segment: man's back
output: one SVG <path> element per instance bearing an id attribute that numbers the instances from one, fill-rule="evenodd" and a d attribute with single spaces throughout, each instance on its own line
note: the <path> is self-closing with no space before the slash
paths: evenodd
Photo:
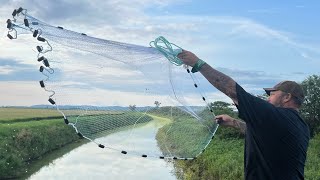
<path id="1" fill-rule="evenodd" d="M 247 93 L 237 84 L 237 88 L 239 117 L 245 121 L 247 126 L 246 136 L 245 157 L 245 161 L 246 179 L 303 179 L 307 148 L 309 139 L 309 129 L 305 122 L 301 118 L 296 110 L 288 108 L 275 107 L 275 106 L 265 101 L 255 97 Z"/>

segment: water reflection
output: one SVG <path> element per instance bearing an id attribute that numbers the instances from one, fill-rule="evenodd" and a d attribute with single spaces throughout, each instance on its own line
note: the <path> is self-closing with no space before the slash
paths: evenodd
<path id="1" fill-rule="evenodd" d="M 173 170 L 172 164 L 166 162 L 162 160 L 153 158 L 143 158 L 136 156 L 128 155 L 124 155 L 119 152 L 108 149 L 104 149 L 98 148 L 96 144 L 92 143 L 88 143 L 77 148 L 57 159 L 48 165 L 43 167 L 29 178 L 30 180 L 45 179 L 125 179 L 152 179 L 150 180 L 163 179 L 169 180 L 177 178 L 171 173 Z M 154 126 L 159 126 L 155 120 L 145 125 L 134 129 L 134 132 L 128 130 L 112 134 L 106 137 L 105 136 L 104 142 L 113 141 L 118 141 L 122 140 L 123 144 L 130 143 L 130 137 L 137 139 L 140 139 L 134 143 L 144 143 L 146 141 L 151 141 L 143 150 L 148 150 L 148 152 L 155 152 L 159 151 L 154 138 L 156 133 L 154 130 Z M 133 144 L 132 147 L 136 150 L 141 150 L 134 147 L 142 147 L 137 144 Z M 126 139 L 117 139 L 120 137 L 126 137 Z M 122 148 L 120 146 L 116 148 Z"/>

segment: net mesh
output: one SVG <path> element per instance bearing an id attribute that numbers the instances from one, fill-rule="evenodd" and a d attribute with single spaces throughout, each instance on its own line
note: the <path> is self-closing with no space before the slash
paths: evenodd
<path id="1" fill-rule="evenodd" d="M 192 159 L 202 153 L 211 140 L 218 126 L 213 120 L 214 115 L 209 104 L 205 98 L 210 97 L 209 93 L 211 85 L 201 76 L 191 74 L 188 68 L 172 64 L 164 55 L 154 48 L 118 42 L 96 38 L 47 24 L 27 14 L 26 10 L 17 9 L 13 19 L 7 21 L 9 39 L 23 38 L 36 43 L 34 56 L 25 58 L 34 58 L 39 65 L 44 78 L 40 82 L 41 87 L 48 92 L 49 102 L 64 116 L 67 124 L 74 128 L 79 135 L 94 142 L 100 147 L 117 151 L 127 154 L 132 154 L 147 157 L 154 157 L 180 159 Z M 105 138 L 111 134 L 113 138 Z"/>

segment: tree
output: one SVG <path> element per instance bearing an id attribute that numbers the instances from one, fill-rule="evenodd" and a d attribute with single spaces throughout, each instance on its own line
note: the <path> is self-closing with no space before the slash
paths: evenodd
<path id="1" fill-rule="evenodd" d="M 135 111 L 136 107 L 136 105 L 129 105 L 129 109 L 132 111 Z"/>
<path id="2" fill-rule="evenodd" d="M 157 108 L 159 108 L 161 104 L 159 101 L 155 101 L 154 104 L 155 104 Z"/>
<path id="3" fill-rule="evenodd" d="M 264 100 L 268 100 L 268 96 L 269 97 L 266 93 L 264 93 L 260 95 L 257 95 L 257 97 Z"/>
<path id="4" fill-rule="evenodd" d="M 212 103 L 210 103 L 210 105 L 215 114 L 228 114 L 232 116 L 234 116 L 233 108 L 231 108 L 232 105 L 226 102 L 220 101 L 216 101 Z"/>
<path id="5" fill-rule="evenodd" d="M 309 126 L 311 135 L 312 136 L 320 132 L 320 76 L 316 75 L 311 75 L 313 76 L 310 76 L 301 83 L 302 86 L 304 90 L 305 96 L 305 101 L 301 109 L 301 113 L 304 118 Z"/>
<path id="6" fill-rule="evenodd" d="M 233 110 L 232 106 L 234 106 L 231 104 L 226 102 L 220 101 L 216 101 L 212 103 L 210 103 L 210 104 L 216 116 L 217 115 L 226 114 L 232 117 L 237 118 L 237 112 Z M 236 138 L 236 139 L 245 137 L 244 136 L 244 135 L 237 130 L 233 128 L 225 127 L 221 126 L 219 133 L 219 137 L 222 138 L 230 139 L 231 138 Z"/>

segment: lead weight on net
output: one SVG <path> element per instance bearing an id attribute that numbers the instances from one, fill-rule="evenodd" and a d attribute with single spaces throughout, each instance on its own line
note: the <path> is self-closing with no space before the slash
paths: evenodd
<path id="1" fill-rule="evenodd" d="M 44 59 L 43 62 L 46 67 L 49 67 L 50 66 L 48 60 L 46 59 Z"/>
<path id="2" fill-rule="evenodd" d="M 7 34 L 7 36 L 9 39 L 13 39 L 13 37 L 9 34 Z"/>
<path id="3" fill-rule="evenodd" d="M 37 40 L 43 42 L 47 41 L 44 39 L 46 38 L 41 37 L 38 37 Z"/>
<path id="4" fill-rule="evenodd" d="M 36 29 L 33 33 L 33 37 L 36 37 L 37 36 L 39 31 L 37 30 Z"/>
<path id="5" fill-rule="evenodd" d="M 21 7 L 17 10 L 17 14 L 21 13 L 23 10 L 23 8 Z"/>
<path id="6" fill-rule="evenodd" d="M 29 27 L 29 23 L 27 19 L 24 19 L 24 23 L 26 27 Z"/>
<path id="7" fill-rule="evenodd" d="M 16 17 L 17 12 L 16 8 L 12 13 L 13 18 L 15 15 Z"/>
<path id="8" fill-rule="evenodd" d="M 42 46 L 36 46 L 38 52 L 40 52 L 44 49 L 43 48 Z"/>

